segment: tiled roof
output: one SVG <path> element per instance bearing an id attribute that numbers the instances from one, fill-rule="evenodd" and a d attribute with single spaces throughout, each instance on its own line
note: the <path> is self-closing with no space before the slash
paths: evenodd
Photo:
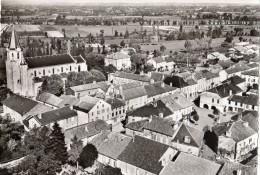
<path id="1" fill-rule="evenodd" d="M 79 92 L 84 91 L 95 89 L 98 89 L 99 88 L 103 90 L 107 90 L 109 86 L 107 82 L 96 82 L 98 83 L 93 83 L 80 85 L 76 86 L 70 87 L 73 91 Z"/>
<path id="2" fill-rule="evenodd" d="M 129 79 L 140 81 L 145 82 L 150 82 L 150 78 L 148 76 L 144 75 L 135 74 L 122 72 L 117 71 L 117 72 L 113 74 L 115 77 L 119 77 Z"/>
<path id="3" fill-rule="evenodd" d="M 131 141 L 133 139 L 130 137 L 119 133 L 111 132 L 103 142 L 97 147 L 97 151 L 101 154 L 113 159 L 116 160 L 118 157 L 125 149 Z"/>
<path id="4" fill-rule="evenodd" d="M 241 175 L 256 175 L 257 173 L 257 165 L 256 167 L 252 166 L 246 166 L 241 164 L 241 163 L 236 162 L 232 162 L 226 161 L 228 162 L 225 162 L 220 171 L 218 175 L 233 175 L 235 171 L 240 170 L 242 171 Z"/>
<path id="5" fill-rule="evenodd" d="M 123 99 L 126 100 L 134 99 L 139 97 L 146 96 L 147 94 L 147 93 L 144 87 L 142 86 L 134 88 L 123 90 L 122 93 Z"/>
<path id="6" fill-rule="evenodd" d="M 148 95 L 148 97 L 151 97 L 161 94 L 172 91 L 176 89 L 175 87 L 172 87 L 168 85 L 163 83 L 163 86 L 165 87 L 162 87 L 162 83 L 160 82 L 157 83 L 146 85 L 144 87 Z"/>
<path id="7" fill-rule="evenodd" d="M 166 63 L 173 62 L 174 62 L 174 58 L 170 56 L 171 57 L 165 57 L 165 59 Z"/>
<path id="8" fill-rule="evenodd" d="M 92 144 L 96 147 L 98 147 L 106 138 L 107 140 L 107 136 L 112 132 L 110 130 L 106 130 L 102 132 L 94 137 L 90 142 Z"/>
<path id="9" fill-rule="evenodd" d="M 127 128 L 131 130 L 142 132 L 143 130 L 143 128 L 146 122 L 148 122 L 148 120 L 142 120 L 138 121 L 129 123 L 126 125 L 125 124 L 125 128 Z"/>
<path id="10" fill-rule="evenodd" d="M 217 94 L 221 97 L 223 98 L 226 97 L 230 96 L 230 90 L 232 91 L 232 95 L 235 94 L 240 93 L 238 92 L 242 92 L 242 90 L 237 86 L 232 83 L 227 83 L 220 85 L 214 88 L 207 90 L 209 92 Z"/>
<path id="11" fill-rule="evenodd" d="M 164 57 L 158 56 L 160 57 L 151 58 L 157 63 L 161 63 L 166 61 L 162 58 Z"/>
<path id="12" fill-rule="evenodd" d="M 259 64 L 257 63 L 252 63 L 247 65 L 251 68 L 258 68 L 259 66 Z"/>
<path id="13" fill-rule="evenodd" d="M 61 54 L 57 55 L 47 55 L 43 56 L 29 57 L 25 58 L 25 62 L 28 64 L 28 68 L 35 68 L 51 66 L 65 64 L 75 63 L 75 61 L 72 57 L 71 55 L 67 54 Z"/>
<path id="14" fill-rule="evenodd" d="M 77 115 L 77 113 L 73 110 L 70 109 L 70 107 L 65 107 L 61 108 L 50 111 L 37 115 L 34 116 L 37 121 L 42 125 L 44 126 L 45 125 L 56 122 L 62 120 L 74 117 L 78 116 Z"/>
<path id="15" fill-rule="evenodd" d="M 189 126 L 185 124 L 182 124 L 174 137 L 172 141 L 176 142 L 179 141 L 179 143 L 184 144 L 190 145 L 196 147 L 200 147 L 203 140 L 204 133 L 201 131 Z M 190 143 L 185 143 L 184 140 L 185 136 L 188 136 L 190 139 Z"/>
<path id="16" fill-rule="evenodd" d="M 14 95 L 12 95 L 4 101 L 3 100 L 3 105 L 4 105 L 13 110 L 22 115 L 24 115 L 30 111 L 37 105 L 38 105 L 38 102 L 35 101 L 27 98 L 25 98 L 21 96 L 13 94 Z"/>
<path id="17" fill-rule="evenodd" d="M 155 174 L 159 174 L 163 168 L 162 163 L 159 161 L 169 147 L 170 146 L 139 136 L 135 136 L 133 141 L 127 146 L 123 152 L 119 155 L 118 160 L 122 161 L 131 165 L 135 166 L 152 173 Z"/>
<path id="18" fill-rule="evenodd" d="M 244 71 L 249 69 L 252 67 L 250 67 L 244 63 L 242 62 L 240 62 L 227 69 L 226 70 L 227 74 L 230 74 Z"/>
<path id="19" fill-rule="evenodd" d="M 61 94 L 60 99 L 64 100 L 57 106 L 61 107 L 68 106 L 78 105 L 80 101 L 79 99 L 71 95 L 62 95 Z"/>
<path id="20" fill-rule="evenodd" d="M 40 94 L 36 97 L 37 100 L 42 102 L 56 106 L 58 106 L 63 100 L 56 96 L 50 93 L 44 92 Z"/>
<path id="21" fill-rule="evenodd" d="M 167 164 L 160 174 L 161 175 L 217 175 L 219 170 L 221 167 L 221 165 L 219 164 L 206 159 L 182 152 L 178 155 L 178 156 L 174 162 L 172 161 Z"/>
<path id="22" fill-rule="evenodd" d="M 164 104 L 168 104 L 168 108 L 172 110 L 170 111 L 176 111 L 178 110 L 187 108 L 192 106 L 193 104 L 190 100 L 186 98 L 182 95 L 178 93 L 173 93 L 175 94 L 171 94 L 167 96 L 160 98 L 160 99 Z"/>
<path id="23" fill-rule="evenodd" d="M 245 82 L 245 79 L 241 78 L 241 77 L 236 75 L 236 76 L 231 77 L 223 81 L 222 83 L 226 83 L 230 82 L 236 85 L 240 84 L 241 83 Z"/>
<path id="24" fill-rule="evenodd" d="M 107 98 L 105 101 L 109 104 L 111 105 L 112 109 L 120 107 L 125 106 L 125 102 L 123 100 L 116 98 Z"/>
<path id="25" fill-rule="evenodd" d="M 106 131 L 110 130 L 110 128 L 108 124 L 105 121 L 101 120 L 98 120 L 91 122 L 78 126 L 77 126 L 73 128 L 67 129 L 65 132 L 65 137 L 68 141 L 69 142 L 71 138 L 73 138 L 75 134 L 76 135 L 78 139 L 83 139 L 91 137 L 100 133 L 104 131 Z"/>
<path id="26" fill-rule="evenodd" d="M 125 54 L 121 52 L 118 52 L 114 53 L 110 55 L 107 56 L 108 59 L 116 59 L 114 60 L 123 59 L 130 58 L 130 56 Z"/>
<path id="27" fill-rule="evenodd" d="M 135 88 L 140 87 L 142 86 L 140 82 L 133 82 L 129 83 L 126 83 L 114 86 L 117 88 L 119 88 L 121 86 L 123 91 L 124 90 Z"/>
<path id="28" fill-rule="evenodd" d="M 224 68 L 228 68 L 236 63 L 232 62 L 234 61 L 229 60 L 221 60 L 217 63 L 222 67 Z"/>
<path id="29" fill-rule="evenodd" d="M 171 82 L 172 84 L 172 86 L 178 88 L 182 88 L 190 85 L 188 83 L 184 81 L 184 79 L 178 76 L 169 76 L 165 78 L 164 82 L 169 85 L 170 85 Z"/>
<path id="30" fill-rule="evenodd" d="M 168 120 L 162 118 L 157 116 L 153 116 L 151 121 L 145 123 L 143 128 L 148 130 L 152 131 L 165 135 L 172 137 L 175 131 L 173 125 L 174 127 L 175 122 Z"/>
<path id="31" fill-rule="evenodd" d="M 158 103 L 157 104 L 155 107 L 152 103 L 145 106 L 139 108 L 135 110 L 128 113 L 128 116 L 134 116 L 145 117 L 149 118 L 152 114 L 153 115 L 159 116 L 160 113 L 163 113 L 164 117 L 168 116 L 172 114 L 172 111 L 160 100 L 154 103 Z"/>
<path id="32" fill-rule="evenodd" d="M 259 72 L 256 68 L 256 70 L 252 70 L 243 72 L 242 74 L 244 75 L 248 75 L 252 76 L 259 77 Z"/>
<path id="33" fill-rule="evenodd" d="M 257 95 L 251 94 L 247 96 L 232 95 L 232 96 L 228 98 L 228 100 L 238 102 L 245 104 L 258 106 L 258 104 L 259 96 Z"/>
<path id="34" fill-rule="evenodd" d="M 164 79 L 167 75 L 162 73 L 156 72 L 151 72 L 151 79 L 155 80 L 154 81 L 154 82 L 163 81 Z"/>

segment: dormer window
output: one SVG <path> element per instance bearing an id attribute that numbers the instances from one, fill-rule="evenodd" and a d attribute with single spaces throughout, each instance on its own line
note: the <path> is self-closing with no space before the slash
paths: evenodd
<path id="1" fill-rule="evenodd" d="M 184 142 L 189 144 L 191 141 L 190 142 L 190 137 L 189 136 L 185 136 L 184 138 Z"/>

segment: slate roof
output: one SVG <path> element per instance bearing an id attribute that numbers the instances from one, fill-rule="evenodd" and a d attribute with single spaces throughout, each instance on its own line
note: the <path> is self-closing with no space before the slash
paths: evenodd
<path id="1" fill-rule="evenodd" d="M 182 88 L 190 85 L 188 83 L 184 81 L 184 79 L 178 76 L 169 76 L 167 77 L 166 77 L 164 81 L 166 85 L 167 83 L 169 86 L 171 82 L 172 84 L 172 86 L 178 88 Z"/>
<path id="2" fill-rule="evenodd" d="M 151 79 L 155 80 L 154 81 L 154 82 L 163 81 L 164 79 L 167 75 L 162 73 L 156 72 L 151 72 Z"/>
<path id="3" fill-rule="evenodd" d="M 229 60 L 220 60 L 218 63 L 219 65 L 225 69 L 230 67 L 231 66 L 235 64 L 233 61 Z"/>
<path id="4" fill-rule="evenodd" d="M 209 92 L 217 94 L 222 98 L 230 96 L 230 90 L 232 90 L 232 94 L 236 94 L 240 92 L 242 92 L 242 90 L 237 86 L 232 83 L 227 83 L 220 85 L 214 88 L 207 90 L 207 92 Z"/>
<path id="5" fill-rule="evenodd" d="M 99 88 L 105 92 L 108 90 L 109 86 L 110 85 L 106 82 L 96 82 L 98 83 L 93 83 L 80 85 L 71 87 L 69 88 L 73 90 L 73 91 L 80 92 L 94 89 L 99 89 Z"/>
<path id="6" fill-rule="evenodd" d="M 145 123 L 143 128 L 148 130 L 152 131 L 165 135 L 172 137 L 176 130 L 175 131 L 173 127 L 175 123 L 175 122 L 168 120 L 162 118 L 157 116 L 153 116 L 151 121 Z"/>
<path id="7" fill-rule="evenodd" d="M 8 98 L 2 102 L 3 104 L 4 105 L 20 114 L 20 115 L 24 115 L 30 111 L 36 106 L 38 105 L 38 102 L 35 101 L 28 98 L 23 97 L 18 95 L 13 94 Z"/>
<path id="8" fill-rule="evenodd" d="M 252 63 L 247 65 L 251 68 L 258 68 L 259 66 L 259 64 L 257 63 Z"/>
<path id="9" fill-rule="evenodd" d="M 109 104 L 110 104 L 112 109 L 118 108 L 124 106 L 125 106 L 125 101 L 117 98 L 108 98 L 104 100 Z"/>
<path id="10" fill-rule="evenodd" d="M 245 104 L 251 105 L 258 106 L 258 104 L 259 96 L 257 95 L 251 94 L 247 96 L 232 95 L 232 96 L 228 98 L 228 100 L 238 102 Z"/>
<path id="11" fill-rule="evenodd" d="M 246 71 L 242 73 L 244 75 L 248 75 L 252 76 L 259 77 L 259 72 L 256 68 L 255 70 Z"/>
<path id="12" fill-rule="evenodd" d="M 236 75 L 236 76 L 231 77 L 223 81 L 222 83 L 226 83 L 230 82 L 236 85 L 240 84 L 241 83 L 245 82 L 245 79 L 241 78 L 241 77 Z"/>
<path id="13" fill-rule="evenodd" d="M 172 111 L 160 100 L 159 100 L 155 103 L 157 103 L 157 106 L 153 106 L 155 105 L 152 103 L 139 108 L 134 110 L 134 111 L 129 112 L 127 115 L 130 116 L 134 116 L 145 117 L 149 118 L 152 114 L 153 115 L 159 116 L 160 113 L 163 113 L 164 117 L 168 116 L 172 114 Z"/>
<path id="14" fill-rule="evenodd" d="M 56 55 L 47 55 L 43 56 L 29 57 L 25 58 L 25 62 L 28 64 L 28 68 L 35 68 L 51 66 L 58 65 L 66 64 L 75 63 L 75 61 L 71 55 L 67 54 L 60 54 Z"/>
<path id="15" fill-rule="evenodd" d="M 113 159 L 116 160 L 118 157 L 125 149 L 132 140 L 132 138 L 130 137 L 119 133 L 111 132 L 103 142 L 97 147 L 97 151 L 101 154 Z"/>
<path id="16" fill-rule="evenodd" d="M 70 107 L 65 107 L 61 108 L 50 111 L 37 115 L 34 116 L 34 117 L 40 124 L 44 126 L 45 125 L 56 122 L 62 120 L 74 117 L 78 116 L 77 115 L 77 113 L 75 111 L 70 109 Z"/>
<path id="17" fill-rule="evenodd" d="M 144 131 L 143 130 L 143 128 L 146 122 L 147 124 L 148 120 L 142 120 L 138 121 L 129 123 L 126 125 L 125 124 L 125 128 L 129 128 L 128 129 L 140 132 Z"/>
<path id="18" fill-rule="evenodd" d="M 185 124 L 182 124 L 178 130 L 172 141 L 177 142 L 178 140 L 180 144 L 184 144 L 196 147 L 200 147 L 203 140 L 204 134 L 203 132 L 192 127 Z M 186 143 L 184 142 L 184 138 L 185 136 L 189 136 L 190 140 L 190 143 Z"/>
<path id="19" fill-rule="evenodd" d="M 217 175 L 218 172 L 221 167 L 221 165 L 219 164 L 206 159 L 182 152 L 178 155 L 178 156 L 175 161 L 172 161 L 168 163 L 160 174 L 161 175 L 207 175 Z"/>
<path id="20" fill-rule="evenodd" d="M 135 136 L 133 141 L 127 146 L 123 152 L 119 155 L 118 160 L 119 160 L 132 165 L 140 168 L 154 174 L 159 174 L 163 168 L 163 167 L 160 161 L 159 161 L 169 147 L 170 146 L 139 136 Z"/>
<path id="21" fill-rule="evenodd" d="M 68 129 L 63 133 L 65 133 L 65 137 L 68 141 L 69 142 L 72 137 L 73 139 L 74 135 L 76 135 L 78 139 L 83 139 L 91 137 L 96 135 L 104 131 L 109 131 L 110 129 L 109 125 L 104 121 L 102 120 L 98 120 L 91 122 L 78 126 L 77 126 L 73 128 Z"/>
<path id="22" fill-rule="evenodd" d="M 135 80 L 143 82 L 150 82 L 150 78 L 148 77 L 149 76 L 136 74 L 121 72 L 118 71 L 113 74 L 115 77 L 119 77 L 129 79 Z"/>
<path id="23" fill-rule="evenodd" d="M 63 100 L 56 96 L 50 93 L 44 92 L 40 94 L 36 97 L 36 100 L 49 104 L 56 106 L 58 106 Z"/>
<path id="24" fill-rule="evenodd" d="M 121 52 L 115 52 L 117 53 L 113 53 L 109 55 L 107 55 L 108 60 L 109 59 L 116 59 L 114 60 L 123 59 L 130 58 L 130 56 L 125 54 Z"/>
<path id="25" fill-rule="evenodd" d="M 162 86 L 162 83 L 160 82 L 156 82 L 158 83 L 148 84 L 150 85 L 145 85 L 144 87 L 148 95 L 148 97 L 151 97 L 161 94 L 168 92 L 170 92 L 176 89 L 175 87 L 172 87 L 166 84 L 165 83 L 163 88 Z"/>
<path id="26" fill-rule="evenodd" d="M 232 162 L 226 161 L 222 167 L 218 175 L 234 175 L 234 172 L 240 169 L 241 171 L 242 169 L 242 174 L 240 175 L 256 175 L 257 173 L 257 165 L 256 167 L 252 166 L 247 166 L 243 165 L 240 163 L 236 162 Z"/>
<path id="27" fill-rule="evenodd" d="M 230 74 L 244 71 L 249 69 L 252 68 L 242 62 L 240 62 L 227 69 L 226 70 L 227 74 Z"/>
<path id="28" fill-rule="evenodd" d="M 73 57 L 76 61 L 77 63 L 81 63 L 86 62 L 82 56 L 80 55 L 78 56 L 73 56 Z"/>

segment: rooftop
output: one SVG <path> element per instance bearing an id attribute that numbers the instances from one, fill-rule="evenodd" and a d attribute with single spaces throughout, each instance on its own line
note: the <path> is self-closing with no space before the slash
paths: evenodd
<path id="1" fill-rule="evenodd" d="M 207 92 L 209 92 L 217 94 L 222 98 L 227 97 L 231 95 L 235 94 L 242 92 L 242 91 L 239 87 L 232 83 L 226 83 L 221 85 L 220 85 L 214 88 L 207 90 Z M 230 93 L 231 91 L 231 94 Z"/>
<path id="2" fill-rule="evenodd" d="M 245 79 L 241 78 L 241 77 L 236 75 L 236 76 L 231 77 L 223 81 L 222 83 L 226 83 L 230 82 L 234 84 L 235 85 L 237 85 L 241 83 L 245 82 Z"/>
<path id="3" fill-rule="evenodd" d="M 148 95 L 148 97 L 151 97 L 161 94 L 175 90 L 176 88 L 160 82 L 156 82 L 158 83 L 148 84 L 150 85 L 145 85 L 144 87 Z"/>
<path id="4" fill-rule="evenodd" d="M 130 58 L 130 56 L 125 54 L 121 52 L 115 52 L 117 53 L 113 53 L 107 56 L 108 59 L 116 59 L 114 60 L 123 59 Z"/>
<path id="5" fill-rule="evenodd" d="M 119 77 L 129 79 L 135 80 L 143 82 L 150 82 L 150 78 L 148 76 L 144 75 L 136 74 L 121 72 L 118 71 L 113 74 L 115 77 Z"/>
<path id="6" fill-rule="evenodd" d="M 237 102 L 250 105 L 258 106 L 259 96 L 257 95 L 251 94 L 247 96 L 232 95 L 232 96 L 228 98 L 228 100 Z"/>

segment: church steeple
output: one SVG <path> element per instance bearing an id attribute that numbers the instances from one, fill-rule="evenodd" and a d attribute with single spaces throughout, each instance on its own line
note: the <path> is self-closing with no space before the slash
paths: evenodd
<path id="1" fill-rule="evenodd" d="M 9 48 L 11 50 L 17 50 L 15 49 L 20 48 L 19 40 L 18 39 L 14 28 L 14 24 L 13 26 L 13 30 L 12 31 L 10 43 Z"/>

